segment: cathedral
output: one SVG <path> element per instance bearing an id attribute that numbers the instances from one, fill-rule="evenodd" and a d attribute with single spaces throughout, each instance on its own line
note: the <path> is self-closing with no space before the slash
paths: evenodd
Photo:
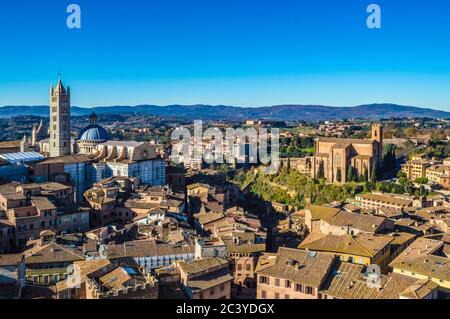
<path id="1" fill-rule="evenodd" d="M 101 126 L 96 123 L 98 119 L 95 113 L 92 113 L 89 120 L 90 124 L 81 131 L 76 141 L 76 149 L 77 153 L 82 154 L 90 155 L 98 152 L 97 146 L 111 139 L 108 132 Z"/>
<path id="2" fill-rule="evenodd" d="M 82 200 L 83 193 L 95 183 L 113 176 L 119 176 L 139 179 L 141 183 L 154 186 L 164 186 L 166 182 L 165 171 L 165 160 L 156 151 L 156 146 L 149 143 L 129 141 L 111 141 L 110 135 L 103 127 L 99 125 L 97 115 L 93 112 L 89 119 L 89 124 L 79 132 L 77 138 L 72 138 L 70 120 L 70 106 L 71 102 L 70 87 L 65 88 L 60 79 L 56 87 L 50 86 L 50 122 L 48 131 L 42 122 L 38 125 L 34 125 L 30 140 L 24 137 L 20 146 L 23 151 L 36 151 L 49 158 L 38 164 L 35 169 L 35 177 L 37 181 L 56 181 L 55 178 L 64 177 L 65 180 L 73 183 L 77 200 Z"/>
<path id="3" fill-rule="evenodd" d="M 372 124 L 372 139 L 355 139 L 333 138 L 319 138 L 316 142 L 316 153 L 313 158 L 312 163 L 312 178 L 324 178 L 333 183 L 344 183 L 348 182 L 348 173 L 350 169 L 357 177 L 364 176 L 370 177 L 374 164 L 376 168 L 381 168 L 382 162 L 383 140 L 383 132 L 381 124 Z"/>

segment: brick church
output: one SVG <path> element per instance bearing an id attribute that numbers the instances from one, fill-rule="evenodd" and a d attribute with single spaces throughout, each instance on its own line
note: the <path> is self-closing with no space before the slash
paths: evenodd
<path id="1" fill-rule="evenodd" d="M 372 139 L 354 139 L 332 138 L 319 138 L 316 142 L 316 153 L 312 162 L 312 177 L 317 178 L 322 176 L 330 182 L 337 183 L 347 183 L 349 167 L 353 167 L 353 172 L 358 176 L 363 176 L 366 174 L 370 177 L 374 164 L 378 169 L 382 164 L 383 136 L 383 132 L 381 124 L 372 124 Z"/>

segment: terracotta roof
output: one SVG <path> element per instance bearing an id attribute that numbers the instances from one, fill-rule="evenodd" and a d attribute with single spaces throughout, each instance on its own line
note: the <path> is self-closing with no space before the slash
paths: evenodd
<path id="1" fill-rule="evenodd" d="M 380 225 L 385 221 L 384 217 L 354 213 L 343 211 L 341 211 L 331 220 L 331 224 L 338 226 L 345 227 L 349 226 L 366 232 L 375 232 Z"/>
<path id="2" fill-rule="evenodd" d="M 389 276 L 381 275 L 378 282 L 373 283 L 369 278 L 365 276 L 366 267 L 362 265 L 338 261 L 320 292 L 326 295 L 339 299 L 399 299 L 402 292 L 416 283 L 418 279 L 398 274 L 393 274 Z"/>
<path id="3" fill-rule="evenodd" d="M 305 209 L 310 212 L 313 220 L 323 220 L 328 222 L 332 220 L 340 211 L 340 209 L 323 206 L 310 205 Z"/>
<path id="4" fill-rule="evenodd" d="M 310 252 L 298 249 L 280 248 L 277 253 L 276 257 L 262 258 L 258 263 L 257 271 L 258 275 L 263 275 L 286 279 L 291 281 L 291 282 L 319 288 L 324 281 L 332 266 L 334 261 L 334 256 L 329 254 Z"/>
<path id="5" fill-rule="evenodd" d="M 245 244 L 239 245 L 229 244 L 231 245 L 227 245 L 227 250 L 228 254 L 233 253 L 254 253 L 263 252 L 267 249 L 265 244 Z"/>
<path id="6" fill-rule="evenodd" d="M 433 278 L 437 278 L 441 280 L 450 281 L 450 260 L 449 258 L 431 255 L 427 256 L 423 256 L 412 259 L 405 260 L 401 261 L 395 261 L 390 264 L 391 267 L 394 268 L 420 274 L 429 277 Z"/>
<path id="7" fill-rule="evenodd" d="M 411 205 L 413 201 L 409 199 L 405 199 L 387 195 L 373 194 L 369 193 L 367 194 L 363 194 L 357 195 L 357 197 L 370 200 L 390 203 L 398 205 L 406 206 L 410 206 Z"/>
<path id="8" fill-rule="evenodd" d="M 233 278 L 230 274 L 228 269 L 221 269 L 221 270 L 198 277 L 192 280 L 188 280 L 185 285 L 190 289 L 194 291 L 199 291 L 204 290 L 229 282 L 233 280 Z"/>
<path id="9" fill-rule="evenodd" d="M 99 283 L 102 287 L 112 291 L 116 291 L 127 287 L 145 283 L 146 279 L 136 267 L 127 266 L 125 267 L 119 267 L 98 278 Z"/>
<path id="10" fill-rule="evenodd" d="M 69 155 L 58 157 L 48 159 L 40 163 L 41 164 L 56 164 L 60 163 L 69 164 L 79 163 L 88 162 L 92 162 L 94 158 L 95 157 L 91 155 L 77 154 L 72 154 L 74 155 Z"/>
<path id="11" fill-rule="evenodd" d="M 135 258 L 151 256 L 159 256 L 176 255 L 193 254 L 195 249 L 193 245 L 176 245 L 158 244 L 154 241 L 149 240 L 145 241 L 138 241 L 128 242 L 121 245 L 108 245 L 108 258 L 118 258 L 131 257 Z"/>
<path id="12" fill-rule="evenodd" d="M 226 265 L 228 265 L 228 261 L 220 258 L 202 258 L 204 259 L 200 259 L 188 262 L 180 262 L 178 263 L 180 270 L 190 275 L 194 275 L 200 273 L 216 268 L 222 268 Z"/>
<path id="13" fill-rule="evenodd" d="M 437 289 L 438 289 L 439 285 L 434 282 L 430 280 L 419 280 L 414 284 L 407 288 L 400 294 L 402 298 L 413 299 L 423 299 L 430 295 L 431 293 Z"/>
<path id="14" fill-rule="evenodd" d="M 225 218 L 225 215 L 223 213 L 219 213 L 209 212 L 211 213 L 208 213 L 198 214 L 193 217 L 198 220 L 198 221 L 201 225 L 205 225 L 210 223 L 215 222 L 224 218 Z"/>
<path id="15" fill-rule="evenodd" d="M 53 263 L 64 262 L 69 262 L 80 261 L 85 259 L 82 255 L 82 253 L 73 249 L 64 247 L 64 246 L 55 243 L 51 243 L 44 246 L 41 246 L 25 251 L 25 264 L 29 265 L 30 264 Z"/>
<path id="16" fill-rule="evenodd" d="M 6 254 L 4 255 L 0 255 L 0 266 L 14 266 L 20 264 L 23 260 L 23 254 Z"/>
<path id="17" fill-rule="evenodd" d="M 335 143 L 339 146 L 343 146 L 351 144 L 373 144 L 373 141 L 369 139 L 355 139 L 335 138 L 324 138 L 322 137 L 318 139 L 318 142 L 331 143 Z"/>
<path id="18" fill-rule="evenodd" d="M 308 249 L 314 251 L 318 251 L 334 253 L 341 253 L 359 256 L 372 257 L 376 256 L 379 252 L 392 242 L 395 238 L 388 236 L 381 236 L 365 234 L 361 234 L 357 236 L 345 235 L 333 235 L 311 234 L 300 244 L 299 248 L 304 249 Z"/>
<path id="19" fill-rule="evenodd" d="M 394 259 L 392 263 L 400 263 L 406 260 L 413 259 L 418 257 L 431 255 L 440 249 L 444 244 L 442 241 L 431 239 L 420 237 L 422 238 L 418 238 L 398 256 Z"/>
<path id="20" fill-rule="evenodd" d="M 33 197 L 31 200 L 32 205 L 39 209 L 40 211 L 55 210 L 56 208 L 56 206 L 46 198 L 44 197 Z"/>
<path id="21" fill-rule="evenodd" d="M 91 260 L 75 261 L 74 264 L 79 272 L 80 278 L 80 284 L 86 281 L 88 275 L 108 266 L 112 267 L 113 265 L 110 260 L 106 259 L 101 259 L 99 260 Z M 57 283 L 56 287 L 58 292 L 68 288 L 67 286 L 67 282 L 68 281 L 64 280 Z"/>

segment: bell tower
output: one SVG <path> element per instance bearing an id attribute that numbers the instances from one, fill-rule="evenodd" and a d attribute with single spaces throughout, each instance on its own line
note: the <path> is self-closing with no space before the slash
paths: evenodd
<path id="1" fill-rule="evenodd" d="M 381 164 L 382 166 L 383 146 L 383 132 L 382 125 L 378 123 L 372 125 L 372 140 L 373 142 L 377 142 L 376 150 L 376 154 L 374 154 L 379 168 Z"/>
<path id="2" fill-rule="evenodd" d="M 55 89 L 52 84 L 50 91 L 50 157 L 57 157 L 71 154 L 71 140 L 70 117 L 70 87 L 68 86 L 66 91 L 60 78 Z"/>

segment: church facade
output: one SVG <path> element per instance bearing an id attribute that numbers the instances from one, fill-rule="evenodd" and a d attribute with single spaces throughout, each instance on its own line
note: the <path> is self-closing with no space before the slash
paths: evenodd
<path id="1" fill-rule="evenodd" d="M 333 183 L 348 183 L 349 171 L 357 177 L 366 176 L 370 178 L 372 173 L 373 167 L 381 168 L 382 164 L 383 138 L 383 132 L 381 124 L 372 124 L 372 139 L 353 139 L 331 138 L 319 138 L 316 142 L 316 154 L 313 156 L 311 173 L 313 178 L 324 178 Z"/>

